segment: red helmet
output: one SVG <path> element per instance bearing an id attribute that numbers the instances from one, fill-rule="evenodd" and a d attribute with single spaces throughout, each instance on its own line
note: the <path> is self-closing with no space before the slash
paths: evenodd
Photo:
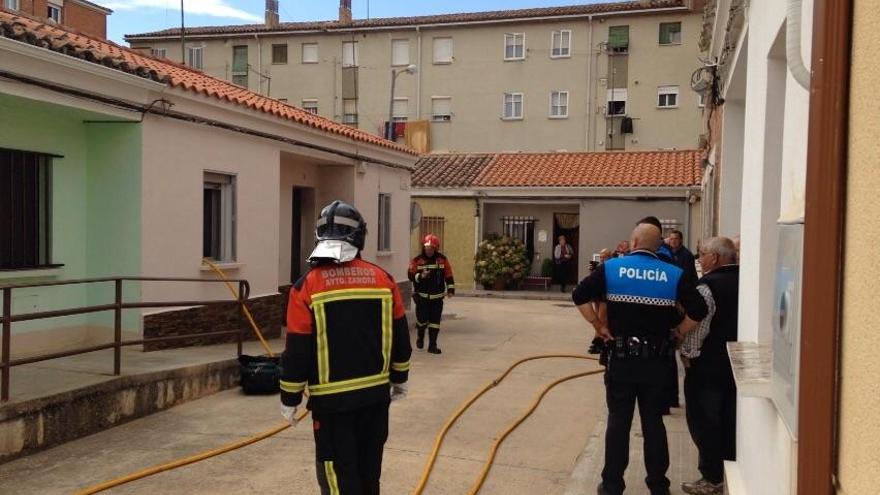
<path id="1" fill-rule="evenodd" d="M 431 247 L 435 249 L 435 250 L 439 249 L 440 245 L 440 241 L 437 235 L 429 234 L 424 237 L 423 246 L 427 247 Z"/>

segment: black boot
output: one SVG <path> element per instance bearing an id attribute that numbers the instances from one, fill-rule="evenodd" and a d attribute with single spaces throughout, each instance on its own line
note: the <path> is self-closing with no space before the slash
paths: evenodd
<path id="1" fill-rule="evenodd" d="M 437 346 L 437 341 L 440 329 L 438 328 L 429 328 L 429 341 L 428 352 L 435 354 L 441 354 L 442 351 Z"/>
<path id="2" fill-rule="evenodd" d="M 417 334 L 416 347 L 419 349 L 424 349 L 425 327 L 421 325 L 417 325 Z"/>

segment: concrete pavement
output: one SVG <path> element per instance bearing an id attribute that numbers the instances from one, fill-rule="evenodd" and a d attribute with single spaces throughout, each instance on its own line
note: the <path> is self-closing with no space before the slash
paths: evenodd
<path id="1" fill-rule="evenodd" d="M 586 327 L 570 303 L 551 301 L 498 300 L 457 297 L 447 302 L 447 312 L 455 316 L 444 320 L 440 343 L 444 353 L 439 357 L 422 352 L 414 353 L 409 398 L 392 406 L 390 439 L 387 443 L 383 473 L 383 493 L 408 494 L 417 483 L 436 434 L 450 414 L 467 398 L 518 359 L 532 354 L 583 353 L 587 345 Z M 279 423 L 278 396 L 244 397 L 237 389 L 223 392 L 0 466 L 0 493 L 66 493 L 134 471 L 222 445 L 263 431 Z M 590 476 L 572 477 L 572 473 L 595 473 L 601 434 L 605 411 L 602 377 L 587 377 L 560 385 L 549 394 L 533 416 L 505 441 L 481 494 L 554 494 L 595 492 Z M 161 494 L 275 493 L 318 494 L 314 476 L 314 452 L 308 423 L 264 441 L 219 457 L 106 491 L 111 494 Z M 465 494 L 479 472 L 493 439 L 515 418 L 524 411 L 543 386 L 561 376 L 596 368 L 595 363 L 566 358 L 527 363 L 488 393 L 454 427 L 444 445 L 425 494 Z M 687 467 L 678 469 L 673 451 L 673 489 L 678 485 L 677 469 L 687 481 Z M 630 470 L 637 476 L 642 457 L 634 451 Z M 681 429 L 681 412 L 669 422 L 670 430 Z M 632 494 L 644 493 L 643 484 L 630 482 Z M 640 448 L 640 438 L 632 446 Z"/>

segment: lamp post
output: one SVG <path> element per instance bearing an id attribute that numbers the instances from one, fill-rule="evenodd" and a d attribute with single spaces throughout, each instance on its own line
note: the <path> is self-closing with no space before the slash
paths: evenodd
<path id="1" fill-rule="evenodd" d="M 402 73 L 415 74 L 418 70 L 418 66 L 411 64 L 406 67 L 399 69 L 392 69 L 391 88 L 391 93 L 389 105 L 389 116 L 385 130 L 385 138 L 389 140 L 393 140 L 393 107 L 396 83 L 397 77 Z"/>

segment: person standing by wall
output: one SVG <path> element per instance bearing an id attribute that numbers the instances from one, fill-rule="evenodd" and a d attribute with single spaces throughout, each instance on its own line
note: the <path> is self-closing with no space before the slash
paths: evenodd
<path id="1" fill-rule="evenodd" d="M 682 332 L 688 331 L 706 316 L 707 308 L 704 300 L 678 267 L 660 260 L 656 254 L 662 242 L 659 230 L 652 225 L 642 224 L 634 229 L 631 242 L 632 251 L 626 256 L 609 260 L 580 282 L 572 294 L 573 301 L 584 318 L 607 344 L 607 364 L 605 378 L 608 419 L 605 441 L 605 463 L 598 495 L 621 495 L 625 489 L 624 474 L 629 461 L 629 439 L 635 404 L 638 403 L 644 437 L 644 447 L 647 476 L 646 481 L 651 495 L 669 495 L 670 482 L 666 475 L 669 465 L 669 453 L 665 427 L 662 420 L 666 358 L 674 349 L 669 339 L 669 330 L 678 326 Z M 593 301 L 607 301 L 607 325 L 596 313 Z M 675 308 L 678 304 L 684 308 L 686 315 L 683 320 Z"/>
<path id="2" fill-rule="evenodd" d="M 697 288 L 707 303 L 708 316 L 692 331 L 682 335 L 681 355 L 687 369 L 684 384 L 687 421 L 691 436 L 699 451 L 699 470 L 702 476 L 700 480 L 682 484 L 682 490 L 689 495 L 718 495 L 723 493 L 723 460 L 735 460 L 736 448 L 736 388 L 731 367 L 726 350 L 726 342 L 737 341 L 739 269 L 736 259 L 736 246 L 729 238 L 715 237 L 704 241 L 699 252 L 699 260 L 705 274 L 700 280 Z"/>
<path id="3" fill-rule="evenodd" d="M 560 285 L 561 292 L 565 292 L 566 285 L 571 272 L 571 268 L 575 253 L 573 248 L 567 241 L 564 235 L 558 236 L 558 243 L 554 248 L 554 277 Z"/>
<path id="4" fill-rule="evenodd" d="M 428 352 L 434 354 L 441 354 L 441 350 L 438 346 L 438 338 L 440 331 L 444 297 L 453 297 L 455 292 L 453 274 L 451 264 L 445 256 L 439 252 L 440 244 L 439 238 L 432 234 L 427 234 L 423 241 L 422 253 L 411 261 L 408 271 L 408 277 L 414 285 L 413 297 L 416 307 L 417 348 L 423 349 L 426 328 L 429 336 Z"/>
<path id="5" fill-rule="evenodd" d="M 322 493 L 379 495 L 384 444 L 388 438 L 389 402 L 406 396 L 411 352 L 408 327 L 401 295 L 394 279 L 379 267 L 361 259 L 367 226 L 358 210 L 346 203 L 335 201 L 323 209 L 316 225 L 317 246 L 309 258 L 312 268 L 292 286 L 288 304 L 286 348 L 282 356 L 281 411 L 285 419 L 296 427 L 295 415 L 305 390 L 309 393 L 307 408 L 312 412 L 318 482 Z"/>

